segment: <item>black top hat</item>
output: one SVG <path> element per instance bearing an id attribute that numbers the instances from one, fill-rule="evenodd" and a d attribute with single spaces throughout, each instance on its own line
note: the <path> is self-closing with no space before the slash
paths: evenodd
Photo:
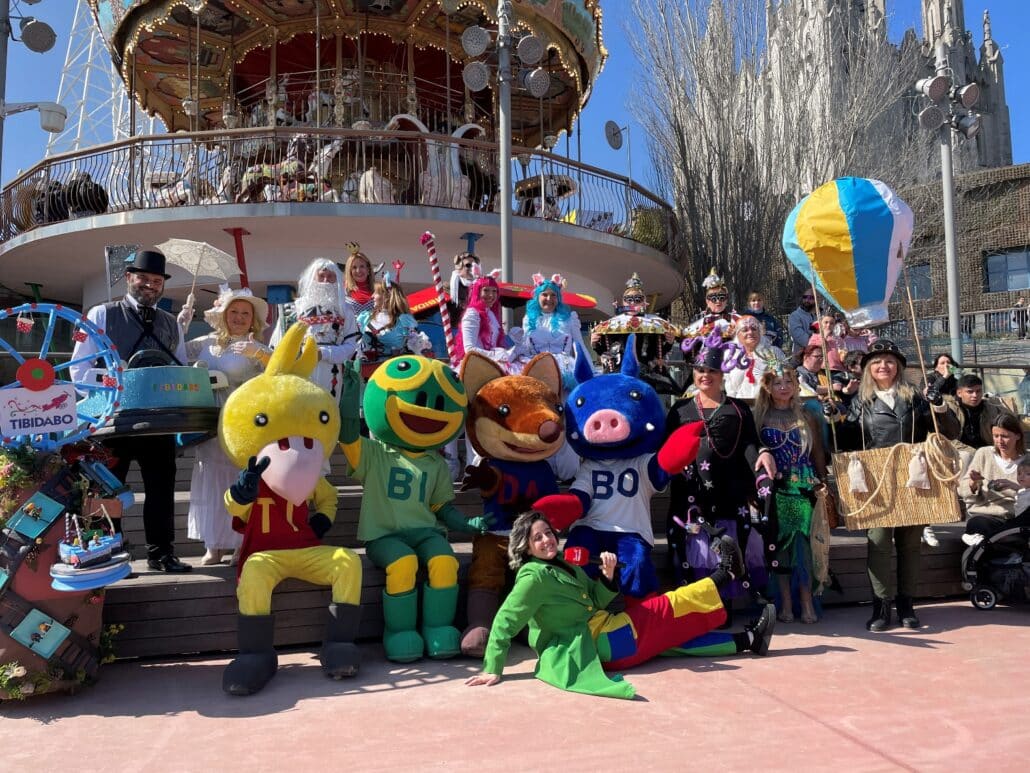
<path id="1" fill-rule="evenodd" d="M 868 352 L 861 358 L 861 367 L 864 369 L 871 358 L 878 355 L 889 354 L 897 358 L 900 362 L 902 368 L 908 367 L 906 359 L 898 347 L 894 342 L 887 339 L 879 339 L 870 346 Z"/>
<path id="2" fill-rule="evenodd" d="M 166 259 L 163 253 L 155 249 L 137 251 L 133 256 L 134 260 L 126 265 L 125 271 L 131 273 L 138 273 L 142 272 L 161 275 L 167 280 L 171 275 L 165 273 L 166 267 Z"/>

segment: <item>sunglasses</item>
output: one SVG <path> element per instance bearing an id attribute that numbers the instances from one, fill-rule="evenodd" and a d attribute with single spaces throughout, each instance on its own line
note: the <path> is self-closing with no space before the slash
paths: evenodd
<path id="1" fill-rule="evenodd" d="M 814 296 L 810 295 L 804 295 L 803 297 L 802 295 L 802 300 L 813 300 L 814 302 Z"/>
<path id="2" fill-rule="evenodd" d="M 623 299 L 624 303 L 636 304 L 645 302 L 645 297 L 643 296 L 631 295 L 633 296 L 624 296 Z"/>
<path id="3" fill-rule="evenodd" d="M 752 325 L 743 325 L 739 327 L 739 331 L 754 331 L 758 332 L 761 330 L 760 326 L 751 324 Z"/>
<path id="4" fill-rule="evenodd" d="M 728 298 L 728 294 L 714 294 L 706 296 L 706 300 L 716 302 L 725 302 Z"/>

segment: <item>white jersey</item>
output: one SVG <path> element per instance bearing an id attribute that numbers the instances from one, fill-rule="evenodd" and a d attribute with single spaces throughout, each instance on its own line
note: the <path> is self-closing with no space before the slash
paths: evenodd
<path id="1" fill-rule="evenodd" d="M 597 530 L 638 534 L 650 544 L 654 544 L 650 503 L 651 498 L 657 491 L 652 484 L 648 472 L 648 466 L 653 454 L 648 453 L 631 459 L 583 460 L 571 488 L 585 492 L 591 499 L 589 510 L 575 525 L 586 525 Z"/>

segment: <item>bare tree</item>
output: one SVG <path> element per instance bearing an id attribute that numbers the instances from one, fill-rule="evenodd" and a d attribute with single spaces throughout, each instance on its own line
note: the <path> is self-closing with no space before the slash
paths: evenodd
<path id="1" fill-rule="evenodd" d="M 883 20 L 870 11 L 851 11 L 849 3 L 796 0 L 779 4 L 764 0 L 633 0 L 635 23 L 628 35 L 643 71 L 632 108 L 650 136 L 649 151 L 659 179 L 668 183 L 677 217 L 686 279 L 685 302 L 689 309 L 700 306 L 700 281 L 712 265 L 725 274 L 739 294 L 785 278 L 780 238 L 787 213 L 802 196 L 824 182 L 843 175 L 876 177 L 899 189 L 926 177 L 931 156 L 926 139 L 913 129 L 909 96 L 920 65 L 912 35 L 899 47 L 887 42 Z"/>

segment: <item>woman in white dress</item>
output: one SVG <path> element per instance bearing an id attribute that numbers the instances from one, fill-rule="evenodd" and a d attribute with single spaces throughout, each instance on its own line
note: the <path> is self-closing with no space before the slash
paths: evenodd
<path id="1" fill-rule="evenodd" d="M 511 351 L 506 346 L 507 337 L 502 327 L 499 288 L 494 274 L 499 272 L 495 270 L 488 275 L 478 277 L 471 287 L 468 305 L 462 316 L 459 332 L 455 342 L 456 352 L 456 361 L 460 362 L 469 351 L 476 351 L 498 362 L 502 368 L 507 369 Z"/>
<path id="2" fill-rule="evenodd" d="M 510 331 L 510 337 L 516 342 L 515 351 L 519 370 L 535 356 L 542 353 L 551 353 L 558 362 L 566 389 L 572 389 L 575 385 L 574 368 L 577 342 L 587 351 L 577 313 L 564 302 L 561 294 L 566 281 L 558 273 L 547 279 L 541 274 L 533 274 L 534 286 L 533 297 L 528 302 L 521 330 L 517 328 Z"/>
<path id="3" fill-rule="evenodd" d="M 222 291 L 211 309 L 205 312 L 205 321 L 214 329 L 214 333 L 186 342 L 187 354 L 190 361 L 224 373 L 228 381 L 228 388 L 216 390 L 216 400 L 219 406 L 224 404 L 230 392 L 261 371 L 269 359 L 270 349 L 255 339 L 264 330 L 268 304 L 262 299 L 254 296 L 248 288 L 232 290 L 223 284 Z M 191 480 L 191 501 L 188 514 L 188 539 L 204 541 L 206 552 L 201 561 L 202 566 L 216 564 L 239 547 L 242 536 L 231 529 L 232 520 L 225 509 L 223 498 L 226 490 L 237 480 L 239 469 L 226 457 L 216 436 L 198 445 Z"/>

